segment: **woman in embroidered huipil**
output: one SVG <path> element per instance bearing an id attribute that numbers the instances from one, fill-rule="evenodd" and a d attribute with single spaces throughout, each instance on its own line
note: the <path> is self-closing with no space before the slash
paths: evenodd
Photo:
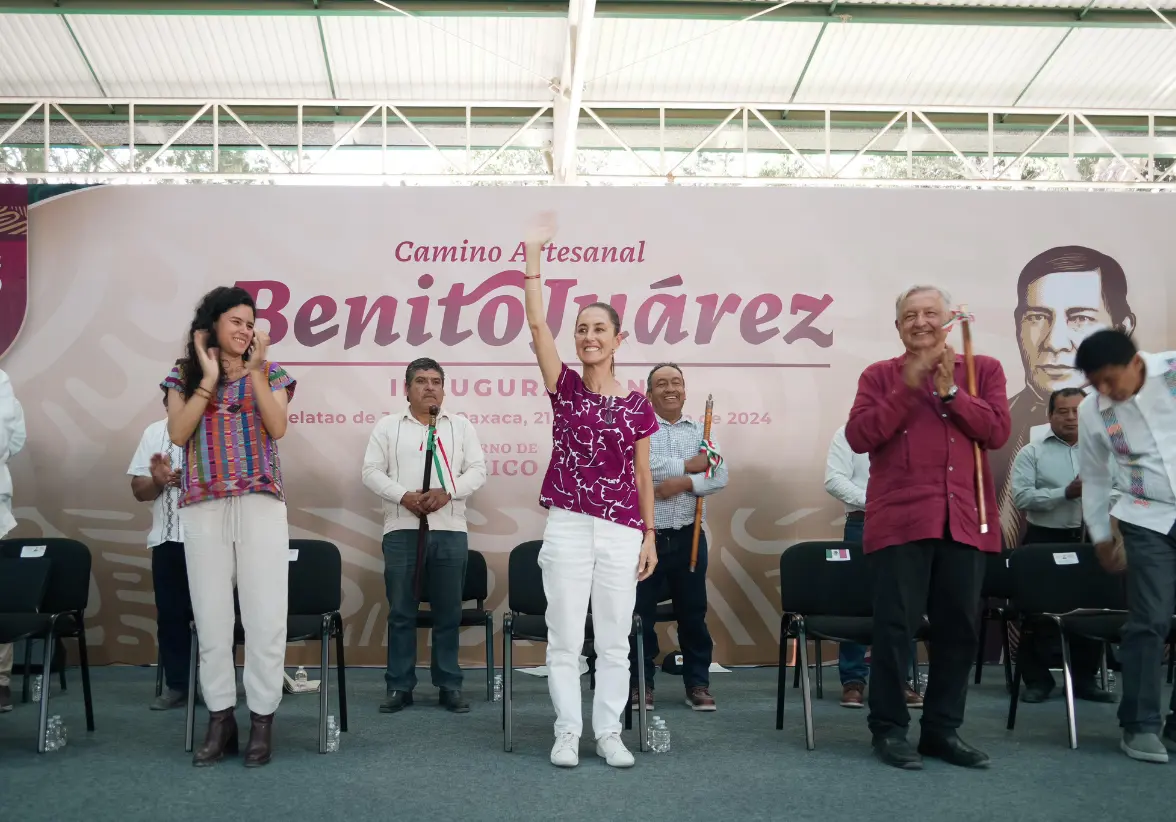
<path id="1" fill-rule="evenodd" d="M 185 449 L 179 508 L 185 536 L 185 554 L 200 652 L 200 681 L 210 720 L 205 740 L 192 759 L 196 766 L 210 765 L 239 750 L 235 714 L 236 692 L 233 647 L 235 579 L 245 635 L 244 685 L 252 724 L 244 764 L 252 768 L 270 762 L 272 719 L 281 698 L 286 637 L 289 536 L 277 442 L 286 432 L 288 403 L 296 383 L 279 365 L 265 360 L 269 339 L 267 333 L 255 327 L 255 305 L 249 293 L 237 287 L 219 287 L 208 293 L 199 304 L 189 332 L 186 353 L 162 383 L 168 394 L 168 430 L 173 443 Z"/>
<path id="2" fill-rule="evenodd" d="M 625 390 L 614 376 L 614 355 L 621 342 L 620 318 L 611 306 L 599 302 L 582 308 L 576 319 L 574 335 L 577 355 L 583 366 L 583 376 L 562 363 L 544 313 L 538 259 L 556 231 L 552 215 L 545 215 L 526 239 L 525 306 L 536 355 L 553 410 L 553 452 L 540 494 L 540 504 L 549 511 L 539 560 L 548 607 L 546 612 L 548 684 L 556 715 L 551 763 L 561 767 L 577 766 L 582 725 L 579 663 L 591 600 L 595 651 L 598 657 L 592 719 L 597 754 L 613 767 L 631 767 L 635 760 L 621 740 L 621 718 L 629 692 L 628 652 L 637 583 L 651 574 L 657 561 L 654 540 L 654 491 L 649 459 L 649 436 L 659 428 L 654 411 L 644 394 Z"/>

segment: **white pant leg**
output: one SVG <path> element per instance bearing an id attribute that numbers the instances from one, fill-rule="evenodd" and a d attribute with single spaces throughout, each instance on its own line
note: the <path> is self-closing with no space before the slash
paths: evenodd
<path id="1" fill-rule="evenodd" d="M 582 733 L 582 713 L 580 679 L 580 665 L 592 579 L 592 517 L 553 508 L 549 512 L 539 559 L 547 604 L 546 619 L 548 634 L 546 657 L 549 690 L 556 714 L 555 734 L 570 732 L 579 737 Z"/>
<path id="2" fill-rule="evenodd" d="M 230 499 L 201 502 L 181 508 L 180 515 L 185 537 L 184 547 L 192 605 L 199 641 L 199 678 L 205 704 L 211 712 L 233 708 L 236 703 L 235 665 L 232 650 L 235 619 L 233 597 L 235 566 L 232 539 L 227 527 Z"/>
<path id="3" fill-rule="evenodd" d="M 275 712 L 282 698 L 283 670 L 287 641 L 289 550 L 289 535 L 286 504 L 273 495 L 266 493 L 250 493 L 237 498 L 239 537 L 236 545 L 237 581 L 245 639 L 245 658 L 244 681 L 248 707 L 254 713 L 266 716 Z"/>
<path id="4" fill-rule="evenodd" d="M 10 683 L 10 676 L 13 665 L 14 651 L 14 645 L 6 642 L 0 645 L 0 687 L 8 686 Z"/>
<path id="5" fill-rule="evenodd" d="M 592 723 L 594 735 L 598 739 L 607 734 L 620 732 L 630 684 L 629 643 L 636 596 L 638 564 L 643 534 L 638 530 L 600 519 L 593 519 L 593 547 L 594 561 L 591 595 L 593 622 L 594 648 L 597 656 L 595 693 L 593 702 Z"/>

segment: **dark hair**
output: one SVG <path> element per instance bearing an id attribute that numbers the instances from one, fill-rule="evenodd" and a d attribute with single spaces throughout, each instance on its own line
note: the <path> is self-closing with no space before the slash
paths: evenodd
<path id="1" fill-rule="evenodd" d="M 206 331 L 209 335 L 209 347 L 216 347 L 215 323 L 225 312 L 242 305 L 246 305 L 256 314 L 255 301 L 249 292 L 239 287 L 220 286 L 205 294 L 198 305 L 188 333 L 185 356 L 177 361 L 185 398 L 192 396 L 204 376 L 196 350 L 194 338 L 197 331 Z M 219 379 L 224 381 L 225 375 L 222 368 Z"/>
<path id="2" fill-rule="evenodd" d="M 1089 378 L 1103 368 L 1109 366 L 1127 366 L 1137 354 L 1137 349 L 1132 339 L 1126 334 L 1118 330 L 1104 329 L 1089 336 L 1080 344 L 1075 357 L 1075 366 Z"/>
<path id="3" fill-rule="evenodd" d="M 582 307 L 577 315 L 577 325 L 580 316 L 586 311 L 593 308 L 598 308 L 603 310 L 608 314 L 616 335 L 621 334 L 621 319 L 616 309 L 610 304 L 602 302 L 593 302 Z M 611 372 L 615 375 L 615 359 L 610 365 Z"/>
<path id="4" fill-rule="evenodd" d="M 1052 273 L 1098 271 L 1100 275 L 1101 292 L 1104 304 L 1115 326 L 1120 328 L 1132 314 L 1127 298 L 1127 283 L 1124 271 L 1118 262 L 1109 256 L 1090 248 L 1079 246 L 1064 246 L 1049 249 L 1039 254 L 1027 263 L 1021 271 L 1017 285 L 1018 302 L 1015 315 L 1018 321 L 1028 309 L 1027 296 L 1029 286 L 1035 281 Z"/>
<path id="5" fill-rule="evenodd" d="M 1057 399 L 1073 396 L 1086 396 L 1082 389 L 1074 387 L 1067 387 L 1052 392 L 1048 401 L 1048 414 L 1052 416 L 1055 411 L 1056 403 Z"/>
<path id="6" fill-rule="evenodd" d="M 439 373 L 443 383 L 445 378 L 445 374 L 443 368 L 433 359 L 427 358 L 419 358 L 411 362 L 407 367 L 405 377 L 405 385 L 408 386 L 417 372 L 434 370 Z"/>
<path id="7" fill-rule="evenodd" d="M 684 380 L 684 375 L 681 368 L 676 363 L 668 362 L 664 362 L 656 365 L 651 369 L 647 378 L 647 392 L 652 392 L 652 379 L 655 373 L 663 368 L 674 368 Z"/>

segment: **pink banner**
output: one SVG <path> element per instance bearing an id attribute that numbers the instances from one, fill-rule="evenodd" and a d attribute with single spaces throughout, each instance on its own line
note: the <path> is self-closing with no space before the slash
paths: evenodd
<path id="1" fill-rule="evenodd" d="M 0 185 L 0 358 L 8 352 L 20 331 L 26 314 L 28 287 L 27 245 L 28 227 L 27 188 L 23 186 Z"/>

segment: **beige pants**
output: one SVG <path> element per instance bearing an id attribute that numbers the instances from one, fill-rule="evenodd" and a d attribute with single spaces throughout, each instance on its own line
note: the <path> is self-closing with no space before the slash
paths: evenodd
<path id="1" fill-rule="evenodd" d="M 269 493 L 252 493 L 227 499 L 202 502 L 180 509 L 185 538 L 185 553 L 193 611 L 198 632 L 200 661 L 199 674 L 204 701 L 211 712 L 233 707 L 236 702 L 235 666 L 232 653 L 234 620 L 233 588 L 236 581 L 245 636 L 244 682 L 249 710 L 260 715 L 273 714 L 281 701 L 286 640 L 288 588 L 289 536 L 286 505 Z"/>
<path id="2" fill-rule="evenodd" d="M 0 687 L 4 687 L 10 685 L 10 676 L 13 665 L 13 661 L 14 655 L 13 651 L 14 647 L 13 644 L 0 644 Z"/>

